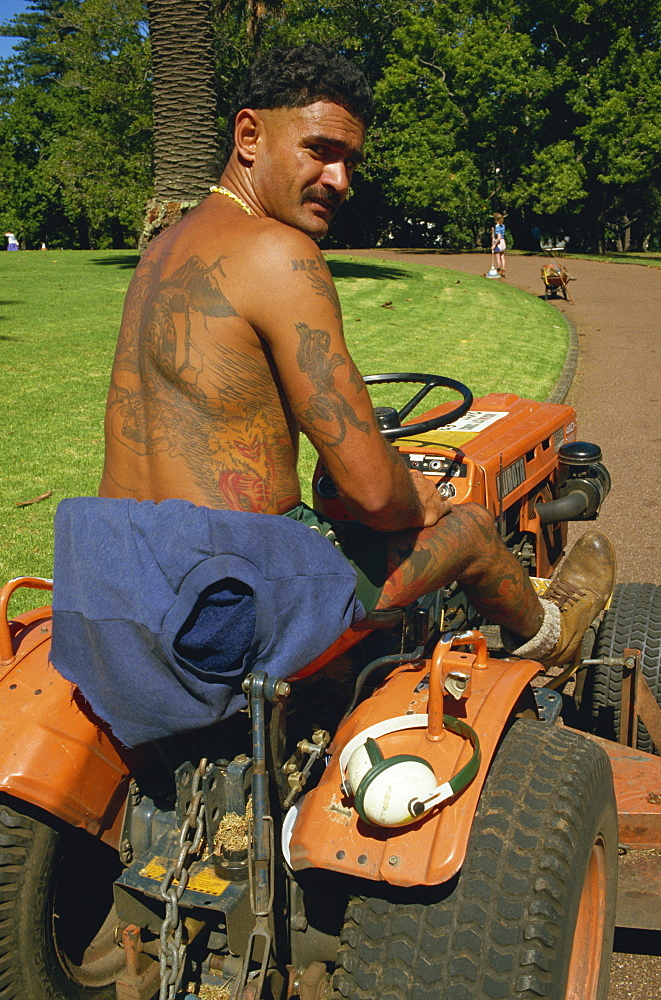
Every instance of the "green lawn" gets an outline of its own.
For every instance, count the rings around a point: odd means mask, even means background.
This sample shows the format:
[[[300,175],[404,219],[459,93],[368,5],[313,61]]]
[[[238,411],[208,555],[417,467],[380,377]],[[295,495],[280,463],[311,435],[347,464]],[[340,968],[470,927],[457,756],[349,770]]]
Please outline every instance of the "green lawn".
[[[52,571],[52,519],[58,502],[66,496],[95,495],[102,466],[102,421],[110,368],[124,295],[138,257],[131,251],[0,253],[0,387],[3,402],[0,444],[0,581],[20,575],[50,575]],[[547,304],[501,283],[412,263],[406,265],[328,256],[342,301],[348,345],[363,373],[395,371],[441,372],[468,383],[477,397],[490,391],[510,391],[539,400],[548,396],[564,362],[568,333],[562,316]],[[310,446],[301,455],[301,478],[307,491],[314,459]],[[391,387],[381,391],[376,402],[401,402],[406,391],[396,394]],[[11,603],[14,613],[34,604],[34,596],[19,594]],[[52,490],[52,497],[30,506],[15,505]]]
[[[646,253],[624,252],[612,251],[602,255],[567,252],[563,255],[565,259],[590,260],[605,263],[632,264],[661,268],[661,253],[650,252]],[[528,256],[540,256],[539,251],[532,252],[528,251],[518,251],[514,249],[508,252]]]

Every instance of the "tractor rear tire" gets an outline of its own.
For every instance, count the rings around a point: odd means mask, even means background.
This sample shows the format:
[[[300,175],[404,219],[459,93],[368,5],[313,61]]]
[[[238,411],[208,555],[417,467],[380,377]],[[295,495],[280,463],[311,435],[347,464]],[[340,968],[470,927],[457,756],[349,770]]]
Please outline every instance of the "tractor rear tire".
[[[117,853],[85,833],[48,820],[47,816],[19,801],[2,796],[0,800],[0,1000],[116,1000],[115,980],[124,967],[124,952],[115,943],[115,932],[118,921],[113,907],[112,884],[121,869]]]
[[[500,747],[486,782],[472,828],[463,870],[448,886],[433,889],[389,890],[370,896],[353,897],[347,909],[334,978],[334,998],[346,1000],[488,1000],[516,997],[520,1000],[606,1000],[615,916],[617,868],[617,815],[610,765],[604,750],[579,734],[537,721],[517,720]]]
[[[641,665],[644,676],[657,702],[661,705],[661,586],[650,584],[627,584],[616,585],[610,607],[604,615],[598,632],[593,657],[619,658],[625,648],[635,648],[641,651]],[[596,734],[610,740],[618,740],[621,712],[622,666],[596,665],[593,676],[586,684],[586,692],[590,692],[591,710]],[[654,747],[645,727],[639,722],[636,748],[653,754]]]

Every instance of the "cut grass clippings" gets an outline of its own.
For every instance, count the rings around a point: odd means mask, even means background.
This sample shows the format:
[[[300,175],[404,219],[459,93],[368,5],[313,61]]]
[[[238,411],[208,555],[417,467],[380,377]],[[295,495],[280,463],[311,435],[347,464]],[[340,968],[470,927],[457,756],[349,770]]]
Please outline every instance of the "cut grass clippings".
[[[103,412],[124,296],[138,258],[133,251],[52,251],[0,253],[0,386],[3,401],[0,443],[0,583],[18,575],[52,575],[52,521],[57,504],[65,497],[96,494],[103,461]],[[540,400],[548,395],[564,364],[568,335],[562,315],[539,300],[502,283],[439,268],[328,255],[343,307],[348,345],[362,373],[419,371],[445,374],[469,384],[476,398],[491,391],[510,392]],[[377,404],[401,405],[412,389],[388,387],[373,394]],[[300,462],[301,479],[307,501],[315,452],[305,441]],[[13,614],[42,602],[43,595],[19,592],[12,600]],[[453,396],[432,395],[430,405]]]

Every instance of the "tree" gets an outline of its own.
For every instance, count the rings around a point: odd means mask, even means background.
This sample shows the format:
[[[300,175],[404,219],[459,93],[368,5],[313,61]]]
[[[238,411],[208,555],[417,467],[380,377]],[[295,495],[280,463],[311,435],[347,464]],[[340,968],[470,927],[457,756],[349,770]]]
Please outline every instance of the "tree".
[[[529,37],[512,31],[508,19],[491,11],[488,18],[467,2],[450,9],[446,3],[429,3],[419,10],[406,12],[402,26],[394,32],[394,47],[375,92],[379,103],[379,162],[387,167],[387,185],[393,202],[407,211],[408,216],[425,222],[432,237],[457,246],[472,246],[482,238],[492,210],[507,207],[510,189],[535,147],[535,137],[548,113],[544,98],[549,88],[539,68]]]
[[[638,51],[629,29],[624,29],[603,61],[582,79],[574,97],[575,108],[585,122],[576,129],[583,151],[583,160],[587,167],[590,194],[588,209],[593,222],[592,242],[596,242],[603,251],[607,238],[614,239],[619,250],[642,249],[660,224],[659,195],[661,188],[661,126],[658,115],[661,98],[661,52],[648,50]]]
[[[211,0],[147,0],[152,61],[154,134],[154,197],[148,202],[140,247],[144,248],[150,239],[177,219],[209,192],[208,188],[218,177],[220,171],[218,126],[214,85],[214,52],[211,19]]]
[[[20,40],[16,57],[6,62],[1,94],[4,108],[0,126],[1,148],[12,153],[4,161],[3,175],[5,203],[28,246],[42,242],[79,247],[135,245],[141,213],[151,185],[151,121],[149,109],[148,58],[144,26],[145,9],[142,0],[115,0],[112,5],[100,0],[38,0],[26,14],[14,19],[10,28]]]
[[[41,240],[79,247],[135,244],[145,204],[152,194],[143,242],[204,197],[221,170],[220,140],[235,90],[256,53],[309,40],[330,44],[362,66],[378,97],[377,117],[367,141],[367,163],[354,180],[354,194],[340,212],[325,245],[375,245],[385,241],[470,247],[485,237],[494,210],[504,210],[515,245],[525,245],[534,225],[549,235],[569,234],[576,249],[661,247],[661,132],[657,111],[661,98],[661,0],[587,0],[565,5],[541,5],[534,0],[326,0],[169,0],[34,0],[26,13],[12,20],[9,30],[19,39],[17,57],[0,62],[0,179],[3,189],[0,223],[33,245]],[[152,83],[156,136],[152,167]]]
[[[554,177],[546,170],[550,183],[559,191],[561,176],[565,177],[568,199],[560,218],[574,227],[573,247],[579,249],[603,251],[610,240],[620,248],[644,248],[661,236],[659,205],[661,150],[658,121],[661,30],[661,3],[657,0],[586,0],[562,7],[540,5],[534,0],[518,0],[512,22],[529,33],[552,84],[549,98],[552,112],[544,136],[540,136],[538,158],[546,153],[546,165],[551,168],[554,151],[572,146],[576,154],[560,156]],[[516,192],[521,206],[523,189],[523,176]],[[585,191],[582,200],[577,199],[579,185]]]

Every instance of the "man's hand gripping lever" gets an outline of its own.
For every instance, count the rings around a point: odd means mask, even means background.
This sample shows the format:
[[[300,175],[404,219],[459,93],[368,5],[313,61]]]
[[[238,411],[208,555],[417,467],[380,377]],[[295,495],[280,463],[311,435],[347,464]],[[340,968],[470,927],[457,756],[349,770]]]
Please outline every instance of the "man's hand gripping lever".
[[[250,1000],[261,1000],[273,946],[274,863],[275,859],[273,819],[270,812],[266,755],[265,700],[274,703],[289,696],[290,686],[286,681],[271,679],[264,671],[256,671],[245,678],[242,687],[248,698],[248,707],[252,722],[253,761],[252,792],[252,816],[248,826],[248,867],[251,910],[255,918],[255,926],[249,937],[240,979],[232,1000],[243,1000],[249,976],[252,957],[257,954],[258,942],[263,946],[257,974],[250,982]]]

